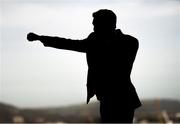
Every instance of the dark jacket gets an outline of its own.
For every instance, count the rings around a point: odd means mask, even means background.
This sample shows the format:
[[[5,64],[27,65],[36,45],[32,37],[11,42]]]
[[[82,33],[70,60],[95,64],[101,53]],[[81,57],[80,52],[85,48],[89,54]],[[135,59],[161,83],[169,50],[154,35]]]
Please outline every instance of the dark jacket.
[[[115,32],[106,36],[100,36],[94,33],[94,32],[89,35],[87,39],[81,40],[74,40],[56,37],[43,36],[41,40],[45,46],[55,47],[56,48],[63,49],[72,50],[80,52],[85,52],[86,54],[88,67],[87,88],[87,104],[91,98],[96,95],[98,100],[103,101],[110,101],[119,102],[119,104],[130,107],[135,108],[139,107],[141,104],[136,92],[135,88],[131,82],[130,76],[132,68],[136,55],[138,48],[138,40],[131,36],[123,34],[120,30],[116,30]]]

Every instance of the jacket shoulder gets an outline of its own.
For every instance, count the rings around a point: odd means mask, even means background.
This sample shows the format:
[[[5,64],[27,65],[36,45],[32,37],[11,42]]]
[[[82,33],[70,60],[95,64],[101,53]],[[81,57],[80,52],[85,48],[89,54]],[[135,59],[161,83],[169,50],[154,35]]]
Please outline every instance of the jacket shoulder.
[[[139,42],[138,39],[130,35],[124,34],[124,38],[128,41],[135,46],[139,47],[137,46],[139,46]]]
[[[95,37],[95,33],[93,32],[91,32],[88,37],[88,39],[94,38]]]

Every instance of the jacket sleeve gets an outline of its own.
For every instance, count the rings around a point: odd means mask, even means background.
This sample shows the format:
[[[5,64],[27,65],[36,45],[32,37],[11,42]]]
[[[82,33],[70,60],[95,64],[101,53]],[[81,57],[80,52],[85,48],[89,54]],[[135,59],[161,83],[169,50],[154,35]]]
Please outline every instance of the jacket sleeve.
[[[132,44],[134,45],[130,46],[133,48],[131,48],[132,50],[132,54],[131,61],[134,62],[136,56],[139,46],[139,41],[135,38],[133,38],[133,43]]]
[[[87,50],[87,44],[88,38],[81,40],[75,40],[69,39],[58,37],[45,36],[41,36],[40,39],[40,41],[45,45],[43,46],[50,47],[61,49],[71,50],[79,52],[86,52]]]
[[[129,42],[128,46],[129,50],[128,48],[128,55],[131,63],[133,63],[135,59],[139,46],[139,42],[136,38],[129,35],[125,35],[125,39],[128,39],[129,40],[128,44]]]

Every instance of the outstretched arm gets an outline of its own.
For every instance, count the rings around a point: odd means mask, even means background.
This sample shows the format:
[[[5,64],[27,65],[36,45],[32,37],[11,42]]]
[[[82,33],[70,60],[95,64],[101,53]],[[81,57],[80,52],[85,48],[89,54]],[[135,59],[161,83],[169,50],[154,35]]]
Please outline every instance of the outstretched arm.
[[[27,35],[27,39],[30,41],[34,41],[38,40],[42,42],[45,45],[43,46],[50,47],[61,49],[72,50],[80,52],[86,52],[87,48],[87,39],[81,40],[75,40],[67,39],[59,37],[55,37],[49,36],[38,35],[34,33],[30,33]]]

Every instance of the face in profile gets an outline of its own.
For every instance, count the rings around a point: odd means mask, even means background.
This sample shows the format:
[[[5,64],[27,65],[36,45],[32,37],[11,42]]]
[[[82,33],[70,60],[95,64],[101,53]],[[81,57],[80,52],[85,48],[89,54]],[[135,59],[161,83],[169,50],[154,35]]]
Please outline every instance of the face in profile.
[[[112,11],[108,10],[100,10],[98,11],[94,13],[93,12],[93,16],[94,18],[92,23],[94,27],[94,32],[98,34],[102,34],[111,32],[115,30],[116,26],[116,16]]]

